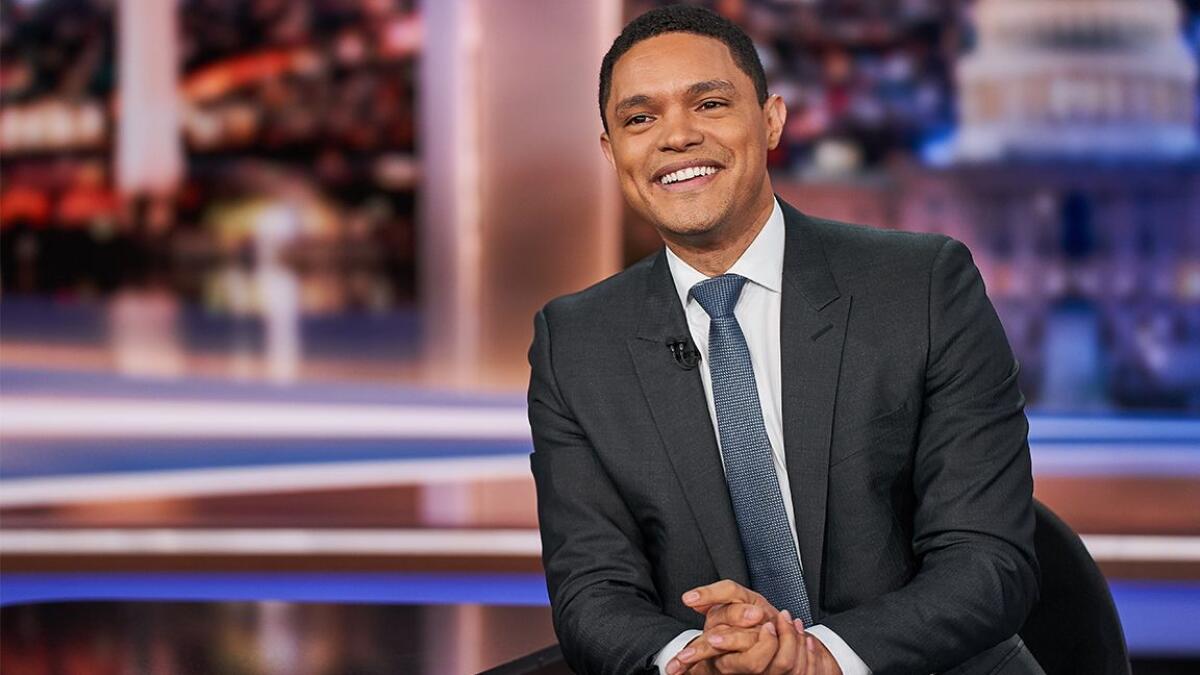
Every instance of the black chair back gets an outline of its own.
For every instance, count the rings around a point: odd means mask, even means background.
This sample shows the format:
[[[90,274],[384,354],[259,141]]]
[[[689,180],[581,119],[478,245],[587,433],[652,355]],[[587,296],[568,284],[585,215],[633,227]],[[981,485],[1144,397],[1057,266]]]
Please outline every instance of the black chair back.
[[[1041,595],[1020,632],[1021,638],[1048,675],[1086,674],[1093,675],[1130,675],[1131,671],[1125,638],[1114,602],[1105,578],[1078,535],[1046,506],[1034,500],[1036,518],[1035,549],[1041,569]]]

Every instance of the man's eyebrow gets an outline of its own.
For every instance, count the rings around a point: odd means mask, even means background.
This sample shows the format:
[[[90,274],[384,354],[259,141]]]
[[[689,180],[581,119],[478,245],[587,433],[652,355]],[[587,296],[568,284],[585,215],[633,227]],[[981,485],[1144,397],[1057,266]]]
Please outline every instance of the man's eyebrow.
[[[624,110],[649,103],[651,99],[648,95],[641,94],[630,96],[620,101],[614,108],[614,116],[620,117]]]
[[[715,80],[708,80],[692,84],[687,91],[687,95],[692,98],[715,91],[721,91],[729,95],[736,93],[736,88],[731,82],[724,80],[717,79]]]

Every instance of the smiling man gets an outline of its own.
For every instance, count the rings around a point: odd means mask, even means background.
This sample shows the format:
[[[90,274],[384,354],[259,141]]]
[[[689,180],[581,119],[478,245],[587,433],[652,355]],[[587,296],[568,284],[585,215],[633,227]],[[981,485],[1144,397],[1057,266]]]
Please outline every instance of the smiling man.
[[[787,112],[780,97],[769,95],[761,65],[748,37],[731,23],[703,9],[675,5],[646,13],[627,26],[604,58],[600,76],[601,148],[617,173],[625,200],[664,238],[663,250],[585,291],[550,302],[535,318],[529,405],[544,561],[557,634],[568,662],[580,673],[1041,673],[1016,634],[1037,595],[1030,462],[1016,364],[967,248],[947,237],[881,231],[808,217],[775,197],[766,168],[766,153],[777,145]]]

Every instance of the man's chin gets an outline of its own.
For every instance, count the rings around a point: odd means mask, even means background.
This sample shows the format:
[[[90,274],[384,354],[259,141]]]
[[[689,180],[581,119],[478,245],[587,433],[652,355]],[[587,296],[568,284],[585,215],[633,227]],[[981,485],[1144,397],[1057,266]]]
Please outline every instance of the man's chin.
[[[716,229],[721,221],[719,209],[697,207],[685,209],[672,209],[666,212],[660,212],[656,220],[659,231],[679,237],[702,237],[711,233]]]
[[[673,222],[659,224],[659,230],[666,234],[682,240],[703,238],[711,234],[716,227],[714,223],[710,222],[699,223],[689,222],[685,223]]]

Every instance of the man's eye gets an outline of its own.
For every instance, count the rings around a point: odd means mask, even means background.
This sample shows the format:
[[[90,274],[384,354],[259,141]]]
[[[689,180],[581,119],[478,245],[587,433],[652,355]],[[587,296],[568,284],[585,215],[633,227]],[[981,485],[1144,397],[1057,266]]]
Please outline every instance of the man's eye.
[[[626,126],[638,124],[642,124],[649,121],[649,116],[642,114],[640,115],[636,115],[629,118],[626,123]]]
[[[705,101],[700,105],[701,109],[708,110],[714,109],[725,106],[725,103],[719,101],[711,100],[709,101]]]

